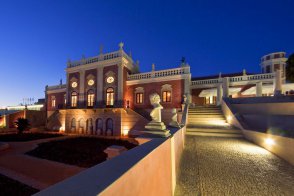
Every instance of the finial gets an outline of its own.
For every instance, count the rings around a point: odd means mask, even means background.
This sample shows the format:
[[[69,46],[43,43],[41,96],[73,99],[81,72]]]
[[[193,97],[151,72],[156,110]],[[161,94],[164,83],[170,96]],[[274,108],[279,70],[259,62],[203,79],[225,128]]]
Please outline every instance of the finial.
[[[139,60],[137,60],[136,63],[137,66],[139,66]]]
[[[85,55],[82,55],[82,59],[85,59],[86,58]]]
[[[223,77],[222,76],[222,73],[220,71],[219,73],[219,78]]]
[[[243,75],[248,75],[246,73],[246,69],[243,69]]]
[[[67,61],[67,66],[70,67],[71,63],[71,59],[69,58]]]
[[[132,53],[130,49],[129,56],[132,57]]]
[[[99,52],[100,50],[100,54],[103,54],[103,44],[101,44],[100,47]]]
[[[152,71],[155,71],[155,64],[153,62],[152,67]]]
[[[119,44],[119,49],[122,50],[124,45],[123,41],[122,43],[121,41]]]
[[[182,64],[186,63],[186,61],[185,57],[181,57],[183,58],[181,60]]]
[[[60,85],[62,85],[62,79],[60,79]]]

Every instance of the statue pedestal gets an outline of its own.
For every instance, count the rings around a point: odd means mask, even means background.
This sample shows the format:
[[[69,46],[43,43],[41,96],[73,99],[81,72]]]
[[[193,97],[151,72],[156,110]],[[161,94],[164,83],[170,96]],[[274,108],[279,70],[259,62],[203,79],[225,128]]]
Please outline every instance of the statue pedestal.
[[[165,124],[162,122],[151,122],[149,123],[145,126],[146,131],[145,129],[144,132],[147,133],[148,133],[156,135],[163,137],[167,137],[170,136],[169,130],[167,130]]]

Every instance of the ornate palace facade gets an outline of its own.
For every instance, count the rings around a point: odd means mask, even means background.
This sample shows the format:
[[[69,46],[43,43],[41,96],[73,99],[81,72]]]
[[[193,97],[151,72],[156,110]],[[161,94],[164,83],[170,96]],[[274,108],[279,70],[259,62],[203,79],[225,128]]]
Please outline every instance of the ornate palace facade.
[[[198,78],[192,78],[189,65],[183,61],[178,68],[156,71],[153,64],[151,72],[143,73],[138,73],[138,65],[123,49],[123,44],[120,42],[118,51],[104,54],[89,58],[82,58],[81,60],[72,62],[68,60],[66,71],[66,84],[61,84],[54,86],[46,86],[47,129],[50,129],[76,133],[119,136],[126,135],[132,130],[142,130],[148,121],[148,113],[152,107],[149,100],[149,94],[156,93],[161,96],[161,103],[164,108],[163,113],[163,120],[166,121],[170,118],[170,112],[172,108],[180,109],[183,101],[183,95],[185,95],[191,103],[204,105],[209,104],[221,105],[222,97],[264,96],[273,94],[275,90],[281,92],[283,87],[285,72],[285,52],[280,52],[264,56],[261,63],[262,73],[253,75],[245,72],[234,74],[227,74]]]

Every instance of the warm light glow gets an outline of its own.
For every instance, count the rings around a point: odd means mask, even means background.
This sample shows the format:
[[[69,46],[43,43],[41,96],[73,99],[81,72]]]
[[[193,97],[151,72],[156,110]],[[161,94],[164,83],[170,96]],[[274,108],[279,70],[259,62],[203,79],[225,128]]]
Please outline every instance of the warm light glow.
[[[266,144],[271,146],[275,144],[274,140],[270,138],[266,138],[265,141]]]
[[[130,130],[128,126],[123,126],[122,132],[122,136],[128,136],[128,134]]]
[[[232,119],[232,116],[230,115],[228,115],[227,118],[228,123],[231,123]]]

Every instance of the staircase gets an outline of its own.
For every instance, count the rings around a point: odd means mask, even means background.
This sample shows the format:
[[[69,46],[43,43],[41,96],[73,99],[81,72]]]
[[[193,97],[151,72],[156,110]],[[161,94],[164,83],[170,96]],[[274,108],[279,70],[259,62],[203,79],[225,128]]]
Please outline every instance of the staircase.
[[[241,131],[237,129],[229,124],[227,122],[222,112],[220,107],[214,106],[196,106],[192,108],[189,108],[188,118],[188,122],[186,134],[189,135],[205,136],[224,137],[243,137]]]

